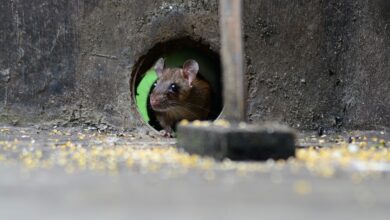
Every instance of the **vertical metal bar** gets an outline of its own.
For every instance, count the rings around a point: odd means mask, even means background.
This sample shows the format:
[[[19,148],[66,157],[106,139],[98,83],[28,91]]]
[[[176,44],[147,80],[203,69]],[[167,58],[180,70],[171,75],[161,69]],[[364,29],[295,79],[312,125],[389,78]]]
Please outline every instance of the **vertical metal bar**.
[[[223,70],[224,102],[224,115],[227,120],[232,121],[244,121],[246,112],[245,107],[245,101],[246,99],[245,94],[243,66],[243,52],[242,29],[242,0],[219,0],[220,19],[221,49]]]

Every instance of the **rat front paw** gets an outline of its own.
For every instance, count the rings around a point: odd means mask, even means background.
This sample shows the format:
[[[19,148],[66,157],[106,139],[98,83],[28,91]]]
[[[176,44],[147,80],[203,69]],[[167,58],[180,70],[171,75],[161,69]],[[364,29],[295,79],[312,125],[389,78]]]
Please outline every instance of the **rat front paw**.
[[[164,137],[169,138],[173,138],[174,136],[175,135],[171,132],[169,132],[165,130],[161,130],[159,133]]]

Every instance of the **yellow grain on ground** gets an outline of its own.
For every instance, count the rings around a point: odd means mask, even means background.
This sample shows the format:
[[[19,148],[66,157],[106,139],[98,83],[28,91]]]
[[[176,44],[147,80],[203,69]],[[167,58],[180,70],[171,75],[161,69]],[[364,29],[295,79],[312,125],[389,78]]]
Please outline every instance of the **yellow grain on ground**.
[[[222,161],[217,161],[213,159],[189,154],[172,146],[146,146],[134,144],[130,141],[119,144],[115,144],[120,138],[98,133],[88,134],[78,133],[74,134],[75,138],[63,140],[61,136],[73,135],[69,132],[64,132],[54,129],[48,133],[57,137],[45,140],[46,147],[39,146],[35,141],[24,142],[14,137],[11,141],[0,140],[0,165],[10,162],[20,164],[29,170],[38,169],[50,169],[58,166],[70,174],[82,171],[106,172],[110,174],[116,174],[120,172],[133,171],[142,173],[163,171],[173,176],[177,173],[185,173],[189,170],[198,170],[204,173],[205,179],[210,180],[217,178],[216,171],[231,171],[240,176],[259,173],[287,171],[296,174],[303,170],[307,170],[316,175],[330,179],[340,171],[356,172],[360,175],[350,175],[354,182],[358,182],[362,176],[367,176],[366,173],[390,172],[390,152],[385,140],[381,138],[362,138],[349,144],[344,142],[327,147],[320,148],[314,147],[296,149],[296,157],[285,160],[257,162],[239,162],[226,159]],[[307,194],[310,190],[310,184],[303,182],[297,182],[294,186],[294,191],[300,194]],[[225,127],[229,125],[225,120],[217,120],[213,125]],[[208,126],[209,122],[193,122],[198,126]],[[9,132],[5,128],[0,132]],[[320,138],[321,143],[326,142]],[[189,123],[184,121],[183,124]]]

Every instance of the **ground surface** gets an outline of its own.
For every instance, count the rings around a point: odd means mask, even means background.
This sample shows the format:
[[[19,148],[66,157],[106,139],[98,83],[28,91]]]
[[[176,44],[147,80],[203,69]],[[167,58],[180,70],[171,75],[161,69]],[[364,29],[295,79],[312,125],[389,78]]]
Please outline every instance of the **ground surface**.
[[[298,142],[297,158],[286,161],[248,162],[236,162],[225,160],[221,162],[189,155],[173,147],[176,142],[172,139],[160,139],[148,134],[116,133],[101,133],[97,130],[77,128],[53,128],[47,129],[30,127],[26,128],[0,127],[0,219],[192,219],[357,219],[388,219],[390,211],[390,168],[389,135],[385,132],[347,132],[320,137],[316,134],[307,133],[299,135]]]

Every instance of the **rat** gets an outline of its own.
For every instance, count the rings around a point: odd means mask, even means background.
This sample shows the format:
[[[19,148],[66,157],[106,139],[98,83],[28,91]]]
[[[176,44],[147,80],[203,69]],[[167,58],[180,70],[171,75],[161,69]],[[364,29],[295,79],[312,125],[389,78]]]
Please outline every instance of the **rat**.
[[[153,90],[150,96],[150,104],[155,114],[157,120],[163,129],[161,132],[165,137],[172,137],[174,125],[184,119],[191,121],[196,120],[206,120],[211,110],[211,87],[209,83],[199,77],[199,66],[197,62],[191,59],[184,62],[182,68],[165,68],[165,62],[163,58],[161,58],[155,63],[154,68],[158,77]]]

